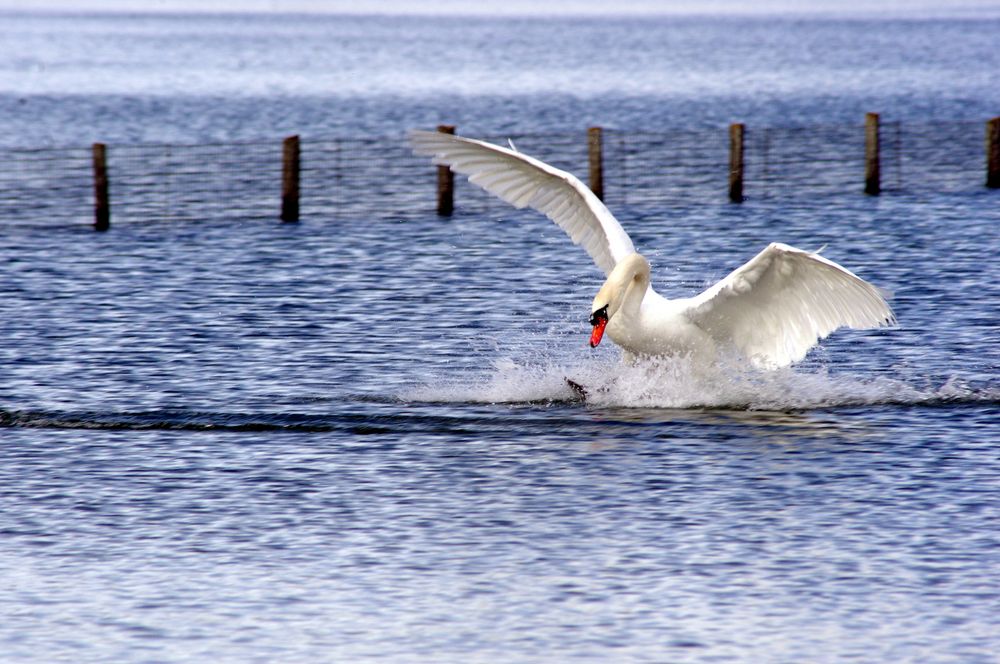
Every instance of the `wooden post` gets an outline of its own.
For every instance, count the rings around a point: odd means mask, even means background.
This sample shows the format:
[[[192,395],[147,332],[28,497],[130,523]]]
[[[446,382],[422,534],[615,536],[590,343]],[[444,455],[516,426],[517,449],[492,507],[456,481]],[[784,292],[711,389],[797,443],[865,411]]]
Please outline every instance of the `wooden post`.
[[[865,185],[864,192],[869,195],[880,195],[880,164],[879,141],[879,113],[867,113],[865,124]]]
[[[1000,190],[1000,116],[991,119],[987,123],[986,140],[987,162],[987,174],[986,187]]]
[[[448,166],[438,166],[437,189],[437,214],[441,216],[449,216],[453,213],[454,207],[454,175]],[[437,130],[442,133],[455,134],[455,126],[451,125],[438,125]]]
[[[731,202],[739,203],[744,200],[743,192],[744,180],[744,139],[745,125],[741,123],[735,123],[730,125],[729,131],[730,145],[729,178],[729,198]]]
[[[589,178],[590,182],[590,188],[597,197],[599,199],[603,201],[604,197],[603,170],[603,151],[602,128],[595,126],[588,129]]]
[[[102,143],[94,143],[92,147],[92,159],[94,183],[94,199],[95,213],[94,230],[99,231],[107,231],[110,227],[110,210],[109,187],[107,170],[106,145]]]
[[[299,220],[300,172],[300,143],[298,134],[283,139],[283,166],[281,212],[280,219],[284,222],[295,222]]]

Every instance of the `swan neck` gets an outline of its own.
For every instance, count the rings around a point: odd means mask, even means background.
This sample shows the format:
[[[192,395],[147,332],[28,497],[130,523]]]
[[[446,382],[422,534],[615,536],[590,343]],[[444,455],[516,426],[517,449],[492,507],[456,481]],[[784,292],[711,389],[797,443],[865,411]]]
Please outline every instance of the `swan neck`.
[[[629,261],[629,268],[626,272],[623,287],[623,299],[620,309],[630,315],[634,315],[638,313],[650,283],[650,267],[647,261],[639,254],[634,254],[636,259]]]
[[[628,317],[637,314],[649,285],[649,278],[650,270],[648,262],[639,253],[633,253],[620,261],[611,272],[595,298],[592,309],[595,312],[606,307],[606,314],[609,319],[622,312]]]

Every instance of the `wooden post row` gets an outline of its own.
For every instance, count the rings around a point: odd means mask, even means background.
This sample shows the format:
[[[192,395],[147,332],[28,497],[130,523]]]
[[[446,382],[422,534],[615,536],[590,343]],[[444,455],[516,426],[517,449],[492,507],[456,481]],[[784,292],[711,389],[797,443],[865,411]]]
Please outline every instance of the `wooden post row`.
[[[454,175],[448,166],[438,166],[437,177],[437,214],[441,216],[449,216],[453,213],[454,207]],[[437,130],[442,133],[455,134],[455,125],[438,125]]]
[[[110,210],[109,187],[107,169],[107,156],[106,145],[102,143],[94,143],[92,147],[92,161],[94,184],[94,230],[99,231],[107,231],[110,227]]]
[[[300,194],[300,143],[298,134],[283,139],[283,166],[281,212],[280,219],[284,222],[295,222],[299,220],[300,212],[299,200]]]
[[[744,200],[743,190],[744,184],[744,141],[745,125],[741,123],[735,123],[730,125],[729,137],[730,141],[729,184],[729,198],[731,202],[740,203]]]
[[[1000,115],[988,121],[986,127],[987,176],[986,183],[986,187],[994,189],[1000,189]]]
[[[881,190],[880,183],[880,151],[879,128],[879,113],[867,113],[865,123],[865,183],[864,192],[869,195],[879,195]]]
[[[597,198],[603,201],[604,197],[603,166],[603,151],[602,128],[595,126],[589,128],[587,133],[588,139],[589,172],[590,188]]]

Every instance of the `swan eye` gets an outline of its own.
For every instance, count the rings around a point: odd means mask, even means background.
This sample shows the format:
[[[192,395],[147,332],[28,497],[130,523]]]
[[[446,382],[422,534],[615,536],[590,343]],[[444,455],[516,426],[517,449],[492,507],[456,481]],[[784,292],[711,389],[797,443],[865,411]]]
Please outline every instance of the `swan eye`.
[[[590,320],[590,325],[598,325],[602,321],[607,321],[608,318],[607,313],[608,305],[605,305],[592,313]]]

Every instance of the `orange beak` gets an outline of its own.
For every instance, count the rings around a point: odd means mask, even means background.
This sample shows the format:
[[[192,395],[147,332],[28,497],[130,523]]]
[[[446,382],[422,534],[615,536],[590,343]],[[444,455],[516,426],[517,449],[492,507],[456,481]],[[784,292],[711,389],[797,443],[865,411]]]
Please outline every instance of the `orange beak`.
[[[594,323],[592,334],[590,340],[590,345],[592,348],[597,346],[600,342],[603,336],[606,325],[607,325],[608,319],[604,317],[599,317]]]

